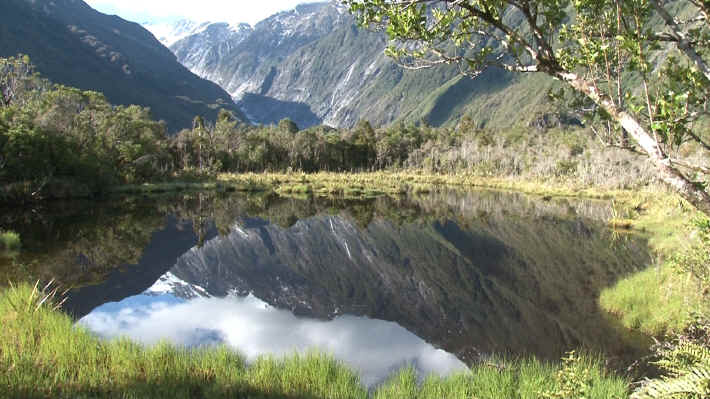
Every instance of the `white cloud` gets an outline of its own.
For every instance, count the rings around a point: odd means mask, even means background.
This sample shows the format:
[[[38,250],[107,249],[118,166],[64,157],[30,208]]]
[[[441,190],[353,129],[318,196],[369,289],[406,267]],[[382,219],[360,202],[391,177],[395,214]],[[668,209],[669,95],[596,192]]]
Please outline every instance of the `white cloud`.
[[[169,295],[157,297],[141,295],[116,303],[108,304],[98,308],[78,322],[104,337],[126,336],[148,344],[167,339],[177,344],[192,345],[207,343],[224,342],[237,349],[250,360],[266,353],[279,356],[316,349],[329,353],[359,371],[363,383],[369,386],[379,383],[396,370],[407,364],[413,364],[422,376],[434,373],[445,375],[465,369],[465,365],[454,356],[429,344],[396,323],[351,316],[344,316],[328,321],[296,317],[291,312],[276,309],[254,297],[217,299],[211,298],[181,302]]]
[[[88,4],[99,11],[110,14],[116,14],[126,19],[141,23],[146,22],[185,18],[197,21],[226,22],[233,23],[246,22],[252,25],[277,12],[293,8],[297,5],[309,1],[305,0],[266,0],[262,1],[244,0],[203,0],[197,1],[189,0],[85,0]]]

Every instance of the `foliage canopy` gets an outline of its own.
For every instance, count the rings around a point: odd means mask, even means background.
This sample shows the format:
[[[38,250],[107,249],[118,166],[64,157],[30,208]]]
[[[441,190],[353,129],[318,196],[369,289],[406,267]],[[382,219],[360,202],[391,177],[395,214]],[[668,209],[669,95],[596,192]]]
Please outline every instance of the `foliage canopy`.
[[[625,134],[629,135],[656,166],[658,176],[706,214],[710,214],[710,198],[703,184],[699,186],[688,173],[707,172],[708,168],[679,159],[680,147],[690,141],[710,149],[695,123],[707,110],[710,73],[706,59],[710,42],[709,5],[707,1],[605,0],[344,0],[363,26],[385,30],[392,42],[386,52],[407,68],[418,69],[445,63],[456,64],[463,74],[475,76],[491,66],[523,73],[542,72],[562,81],[571,92],[581,98],[581,112],[593,113],[609,132],[624,133],[616,135],[606,134],[610,145],[626,145]]]

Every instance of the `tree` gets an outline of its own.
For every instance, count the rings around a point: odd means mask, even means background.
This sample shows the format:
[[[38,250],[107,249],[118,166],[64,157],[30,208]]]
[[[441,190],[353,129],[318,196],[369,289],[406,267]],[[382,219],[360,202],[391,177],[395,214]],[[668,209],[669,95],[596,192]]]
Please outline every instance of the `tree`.
[[[292,121],[292,120],[288,118],[285,118],[280,121],[279,120],[278,126],[279,130],[293,134],[297,133],[300,130],[296,123]]]
[[[696,17],[684,22],[673,16],[666,1],[640,0],[344,0],[363,26],[385,30],[392,43],[385,52],[406,68],[419,69],[446,63],[458,65],[462,73],[475,77],[487,68],[493,66],[520,73],[544,73],[565,83],[566,87],[583,96],[593,105],[593,109],[629,135],[654,164],[659,178],[704,213],[710,215],[710,198],[703,185],[691,181],[679,168],[694,172],[708,169],[671,158],[669,152],[690,140],[703,142],[701,136],[693,131],[694,122],[707,107],[709,74],[706,61],[701,56],[709,47],[708,0],[680,0],[673,3],[673,10],[684,9]],[[657,57],[669,60],[663,68],[654,70],[654,61]]]
[[[4,58],[0,58],[0,107],[6,107],[14,103],[24,102],[27,96],[38,89],[43,88],[47,88],[50,84],[45,80],[40,78],[36,72],[34,66],[27,55],[19,55],[16,57]]]
[[[203,135],[205,128],[204,123],[204,119],[198,115],[193,120],[193,133],[196,132],[197,140],[198,162],[200,172],[203,170]]]

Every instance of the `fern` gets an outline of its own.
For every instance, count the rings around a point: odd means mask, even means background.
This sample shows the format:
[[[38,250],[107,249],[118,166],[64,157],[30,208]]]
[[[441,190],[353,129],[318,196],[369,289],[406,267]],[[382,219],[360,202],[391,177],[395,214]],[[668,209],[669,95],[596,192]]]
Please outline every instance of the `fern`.
[[[705,341],[681,335],[674,343],[665,344],[656,350],[660,360],[653,362],[667,374],[661,378],[652,380],[646,380],[641,386],[630,398],[635,399],[691,399],[710,398],[710,349]]]
[[[710,397],[710,365],[704,364],[686,370],[683,374],[676,377],[664,377],[660,379],[650,380],[631,396],[632,399],[652,399],[669,398],[698,399]]]
[[[685,374],[692,368],[697,365],[710,365],[710,349],[704,346],[689,342],[680,342],[675,346],[668,350],[663,351],[661,360],[654,363],[666,372],[670,376],[675,377],[679,377]]]

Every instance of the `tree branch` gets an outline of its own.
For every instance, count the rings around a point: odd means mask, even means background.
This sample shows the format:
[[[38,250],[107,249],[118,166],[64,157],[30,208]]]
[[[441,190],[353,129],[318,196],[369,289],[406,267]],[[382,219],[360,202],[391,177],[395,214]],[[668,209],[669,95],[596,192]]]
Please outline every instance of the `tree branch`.
[[[657,0],[649,0],[649,2],[659,15],[664,21],[666,25],[670,30],[669,35],[675,39],[676,46],[688,57],[708,80],[710,80],[710,67],[697,52],[682,30],[678,25],[674,19]]]

